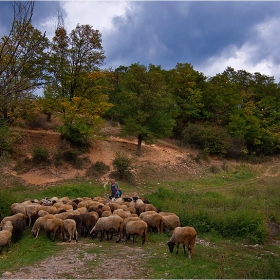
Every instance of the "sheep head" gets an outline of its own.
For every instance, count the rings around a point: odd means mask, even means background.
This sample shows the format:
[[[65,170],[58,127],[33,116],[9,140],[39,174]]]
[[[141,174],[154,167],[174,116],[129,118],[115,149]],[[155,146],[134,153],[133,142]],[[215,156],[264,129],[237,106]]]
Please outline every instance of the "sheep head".
[[[173,248],[174,250],[175,243],[171,241],[168,241],[167,244],[169,248],[170,253],[173,253]]]

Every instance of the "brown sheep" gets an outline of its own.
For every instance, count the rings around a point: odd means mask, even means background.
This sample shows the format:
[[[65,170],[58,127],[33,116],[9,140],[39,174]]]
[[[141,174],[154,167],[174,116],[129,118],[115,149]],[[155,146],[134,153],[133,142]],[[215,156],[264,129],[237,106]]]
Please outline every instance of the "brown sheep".
[[[36,238],[37,238],[41,228],[44,228],[44,225],[48,219],[52,219],[56,218],[53,216],[55,215],[49,214],[43,217],[39,217],[35,222],[31,230],[32,235]]]
[[[78,233],[77,231],[76,224],[75,220],[71,219],[65,219],[64,221],[63,219],[64,229],[64,240],[67,240],[67,233],[69,237],[68,241],[71,242],[72,237],[77,243],[78,239]]]
[[[8,253],[8,249],[9,250],[12,237],[12,233],[8,230],[4,230],[0,231],[0,254],[2,253],[6,245],[7,251]]]
[[[47,219],[44,225],[44,227],[47,237],[53,241],[54,241],[57,233],[59,233],[62,241],[64,240],[64,224],[62,219],[56,218],[52,218],[54,219]],[[51,238],[51,233],[53,233],[53,238]]]
[[[157,229],[158,233],[162,233],[163,231],[163,217],[157,213],[155,213],[153,214],[144,215],[142,218],[143,222],[144,220],[148,225],[148,226],[151,231],[155,228]]]
[[[147,223],[143,221],[140,219],[141,220],[129,221],[126,225],[126,238],[125,243],[127,243],[127,240],[130,239],[130,235],[134,236],[133,237],[133,243],[135,243],[135,235],[137,236],[141,236],[142,238],[142,245],[146,242],[148,242],[148,227]]]
[[[196,230],[192,227],[187,226],[185,227],[176,227],[170,239],[167,244],[171,253],[172,253],[174,248],[175,244],[177,244],[177,250],[176,254],[178,254],[179,244],[182,243],[183,245],[184,252],[186,255],[186,247],[187,245],[188,253],[188,257],[191,258],[194,252],[194,248],[196,240],[197,234]]]
[[[0,224],[0,229],[1,229],[3,225],[4,225],[7,220],[8,222],[8,220],[12,222],[14,226],[15,221],[19,218],[19,219],[23,219],[22,220],[26,226],[26,218],[25,214],[19,213],[16,214],[12,215],[13,216],[8,216],[2,219],[2,220]]]

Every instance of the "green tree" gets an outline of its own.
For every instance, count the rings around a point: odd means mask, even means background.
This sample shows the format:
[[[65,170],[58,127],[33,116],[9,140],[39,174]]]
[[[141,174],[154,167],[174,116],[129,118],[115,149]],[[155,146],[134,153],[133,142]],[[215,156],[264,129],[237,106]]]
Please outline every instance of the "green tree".
[[[180,136],[183,129],[184,129],[188,122],[194,122],[197,120],[201,119],[201,117],[203,106],[202,94],[206,78],[203,73],[194,70],[192,66],[187,63],[178,63],[175,68],[170,70],[166,72],[167,81],[173,95],[174,95],[178,109],[178,115],[176,119],[176,134]]]
[[[143,141],[148,142],[157,139],[163,138],[171,135],[173,127],[175,123],[174,119],[177,113],[177,109],[172,95],[166,83],[163,71],[160,66],[149,65],[149,67],[138,64],[132,64],[119,77],[118,90],[116,94],[115,113],[123,125],[122,132],[127,135],[131,135],[137,137],[138,141],[137,154],[139,157],[141,154],[141,146]]]
[[[17,110],[14,107],[23,105],[22,100],[34,98],[33,90],[45,83],[46,73],[46,68],[48,57],[46,50],[48,48],[49,42],[46,36],[32,26],[31,21],[33,15],[34,3],[33,1],[29,2],[20,1],[13,3],[14,13],[14,17],[10,31],[8,35],[2,37],[0,43],[0,99],[1,107],[0,111],[4,119],[18,117],[14,115]]]

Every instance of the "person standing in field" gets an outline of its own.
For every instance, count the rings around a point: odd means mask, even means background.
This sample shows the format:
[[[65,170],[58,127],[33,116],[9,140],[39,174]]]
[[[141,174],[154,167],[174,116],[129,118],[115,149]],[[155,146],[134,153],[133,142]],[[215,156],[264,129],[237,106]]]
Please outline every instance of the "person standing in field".
[[[117,197],[118,185],[118,183],[114,180],[116,179],[112,179],[110,180],[111,184],[111,198],[115,198]]]

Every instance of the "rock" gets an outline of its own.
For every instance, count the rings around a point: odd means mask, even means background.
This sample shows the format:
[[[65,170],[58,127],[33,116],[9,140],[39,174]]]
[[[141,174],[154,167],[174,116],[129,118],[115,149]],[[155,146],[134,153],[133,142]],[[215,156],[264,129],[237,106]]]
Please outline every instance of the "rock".
[[[11,272],[7,271],[3,273],[2,276],[6,278],[7,277],[9,277],[13,274]]]

